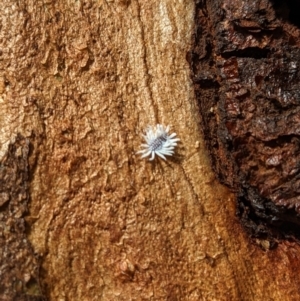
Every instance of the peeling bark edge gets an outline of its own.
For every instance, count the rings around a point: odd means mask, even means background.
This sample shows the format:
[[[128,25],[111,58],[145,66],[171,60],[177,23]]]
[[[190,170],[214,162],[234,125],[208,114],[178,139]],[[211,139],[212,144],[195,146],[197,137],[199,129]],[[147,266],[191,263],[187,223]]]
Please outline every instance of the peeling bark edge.
[[[14,300],[23,301],[45,301],[40,284],[39,278],[40,260],[34,251],[26,235],[26,226],[25,217],[29,200],[29,180],[28,160],[30,149],[30,143],[28,139],[19,134],[15,137],[15,141],[10,143],[7,153],[2,159],[0,163],[0,228],[1,232],[0,239],[0,250],[1,254],[0,259],[0,301],[7,301]]]
[[[298,183],[299,165],[295,160],[291,160],[290,156],[299,157],[300,138],[297,127],[297,121],[300,113],[298,101],[300,88],[299,84],[300,76],[291,67],[294,61],[299,61],[300,54],[298,42],[300,36],[299,29],[282,16],[281,6],[276,10],[273,2],[267,0],[244,2],[221,0],[196,1],[195,20],[195,30],[192,50],[188,55],[196,97],[201,115],[203,132],[210,155],[213,168],[219,180],[228,186],[235,192],[238,205],[238,213],[244,226],[251,236],[270,241],[269,247],[275,246],[277,241],[291,238],[299,240],[299,231],[300,220],[299,216]],[[285,174],[296,170],[296,176],[293,177]],[[287,104],[285,101],[287,92],[289,92]],[[258,127],[258,121],[263,121],[262,125]],[[279,158],[277,162],[271,159]]]

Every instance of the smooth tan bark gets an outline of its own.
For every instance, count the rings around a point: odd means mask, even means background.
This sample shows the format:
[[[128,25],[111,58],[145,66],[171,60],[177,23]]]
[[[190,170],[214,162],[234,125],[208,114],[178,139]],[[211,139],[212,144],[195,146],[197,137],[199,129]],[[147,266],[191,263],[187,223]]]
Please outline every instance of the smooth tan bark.
[[[298,300],[299,286],[298,266],[299,246],[291,243],[282,243],[275,251],[265,251],[251,242],[241,227],[235,215],[235,201],[232,194],[215,180],[205,149],[186,56],[192,41],[194,15],[194,1],[165,0],[161,1],[38,1],[26,0],[20,1],[2,0],[1,59],[1,156],[6,153],[8,145],[18,133],[29,138],[32,148],[29,164],[31,174],[30,185],[29,237],[34,249],[42,258],[41,280],[46,297],[50,300],[281,300]],[[142,140],[141,134],[146,127],[157,123],[170,124],[181,140],[175,156],[168,161],[156,160],[152,163],[136,155]]]

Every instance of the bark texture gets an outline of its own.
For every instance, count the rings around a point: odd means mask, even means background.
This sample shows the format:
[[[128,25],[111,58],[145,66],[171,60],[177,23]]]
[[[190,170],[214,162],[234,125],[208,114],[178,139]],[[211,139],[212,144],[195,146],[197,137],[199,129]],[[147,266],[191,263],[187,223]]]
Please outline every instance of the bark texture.
[[[27,159],[29,212],[20,214],[27,224],[26,239],[29,238],[36,258],[40,258],[40,273],[36,276],[43,286],[36,296],[42,293],[47,300],[112,300],[169,300],[298,300],[299,288],[299,246],[292,242],[282,242],[274,251],[268,251],[269,240],[257,240],[264,250],[249,240],[235,215],[235,197],[214,178],[204,146],[189,68],[185,56],[191,47],[195,8],[195,2],[174,0],[154,1],[121,0],[117,1],[63,1],[3,0],[0,7],[1,21],[1,79],[0,90],[1,156],[5,159],[22,136],[31,150]],[[166,162],[158,159],[152,163],[141,159],[136,154],[142,141],[141,135],[146,126],[157,123],[169,124],[181,140],[176,155]],[[24,278],[24,264],[18,264],[18,279]],[[1,285],[7,283],[0,277]],[[207,47],[205,42],[198,47]]]
[[[22,301],[29,300],[43,300],[43,296],[39,282],[39,259],[34,252],[26,234],[26,226],[24,216],[28,213],[29,191],[29,179],[28,162],[29,150],[29,140],[18,134],[14,143],[9,145],[7,153],[2,159],[0,163],[0,246],[0,300],[17,300]]]
[[[205,133],[215,168],[221,180],[233,188],[237,193],[244,222],[255,235],[280,238],[289,235],[298,236],[300,220],[299,216],[300,204],[299,200],[300,184],[299,168],[300,150],[299,128],[300,116],[299,98],[300,94],[300,75],[299,70],[300,46],[299,42],[300,30],[294,23],[297,3],[280,1],[272,2],[265,0],[240,3],[236,1],[214,1],[200,2],[197,7],[197,15],[196,22],[198,26],[195,42],[195,49],[192,65],[194,69],[194,78],[205,129]]]

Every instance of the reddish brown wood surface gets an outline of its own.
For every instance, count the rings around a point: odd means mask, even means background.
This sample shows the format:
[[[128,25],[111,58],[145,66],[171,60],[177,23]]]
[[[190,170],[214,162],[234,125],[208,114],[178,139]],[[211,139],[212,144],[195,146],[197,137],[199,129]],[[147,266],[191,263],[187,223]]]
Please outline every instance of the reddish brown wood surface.
[[[199,113],[186,54],[190,51],[194,28],[195,1],[166,0],[162,1],[64,1],[2,0],[0,8],[1,22],[0,123],[1,169],[7,157],[18,163],[21,157],[10,150],[19,149],[19,136],[29,145],[29,153],[2,183],[3,187],[10,188],[10,179],[17,179],[25,166],[28,177],[17,183],[5,204],[0,207],[1,222],[6,222],[6,208],[18,205],[16,191],[25,187],[26,198],[20,198],[20,206],[27,203],[28,211],[21,211],[20,219],[26,222],[19,234],[24,240],[24,255],[31,247],[34,253],[29,256],[30,269],[22,260],[6,261],[2,259],[0,269],[8,278],[0,277],[0,300],[40,300],[44,298],[51,301],[88,300],[151,300],[156,301],[197,300],[266,300],[295,301],[299,299],[299,245],[290,241],[281,241],[276,249],[269,250],[270,240],[253,240],[245,233],[236,214],[236,200],[234,194],[219,183],[211,169],[201,131],[203,125]],[[157,160],[151,163],[136,155],[142,141],[142,133],[145,128],[156,123],[169,124],[181,140],[175,156],[167,161]],[[217,24],[213,18],[219,9],[226,12],[223,2],[215,2],[220,6],[212,6],[212,2],[201,1],[206,8],[196,14],[203,14],[202,25],[210,35],[212,44],[217,42],[212,38]],[[4,268],[7,263],[14,265],[14,278],[20,286],[10,289],[10,276]],[[2,255],[9,241],[1,232],[0,249]],[[208,101],[215,95],[203,86],[202,97]],[[205,49],[207,44],[205,38],[198,48]],[[20,250],[12,247],[11,252],[17,256]]]

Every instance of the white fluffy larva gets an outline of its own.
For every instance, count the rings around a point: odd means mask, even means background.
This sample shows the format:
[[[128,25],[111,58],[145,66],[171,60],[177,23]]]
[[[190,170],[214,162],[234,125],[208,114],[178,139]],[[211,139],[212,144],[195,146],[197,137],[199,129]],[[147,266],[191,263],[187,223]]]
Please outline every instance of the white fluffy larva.
[[[154,159],[156,155],[160,157],[166,161],[165,155],[172,156],[174,153],[174,149],[180,139],[176,138],[176,133],[168,134],[169,130],[169,126],[165,127],[161,124],[157,124],[156,128],[148,127],[145,132],[147,132],[143,136],[147,144],[140,145],[145,149],[136,152],[142,154],[141,158],[145,158],[151,154],[150,161]]]

